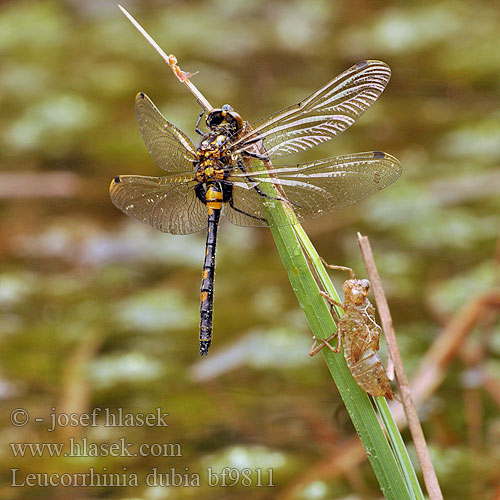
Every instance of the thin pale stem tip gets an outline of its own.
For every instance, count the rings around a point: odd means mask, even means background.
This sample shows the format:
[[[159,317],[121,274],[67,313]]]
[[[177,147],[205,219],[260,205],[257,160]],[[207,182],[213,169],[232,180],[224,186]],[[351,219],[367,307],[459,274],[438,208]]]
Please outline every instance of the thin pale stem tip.
[[[118,6],[123,13],[136,28],[146,39],[160,55],[170,67],[178,79],[187,86],[202,106],[209,112],[214,108],[211,105],[207,100],[190,80],[191,74],[181,70],[177,63],[177,58],[173,55],[167,55],[163,50],[146,31],[125,8],[118,4]]]

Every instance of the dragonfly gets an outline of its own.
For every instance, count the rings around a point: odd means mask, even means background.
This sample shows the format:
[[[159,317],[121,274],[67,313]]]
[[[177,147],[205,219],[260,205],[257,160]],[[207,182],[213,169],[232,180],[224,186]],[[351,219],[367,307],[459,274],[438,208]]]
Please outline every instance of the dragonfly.
[[[386,371],[378,354],[380,336],[383,330],[375,321],[375,309],[368,298],[371,283],[366,279],[356,279],[355,273],[350,267],[331,265],[321,258],[324,265],[329,269],[349,271],[351,277],[343,283],[344,302],[340,303],[323,291],[319,292],[331,306],[332,315],[337,326],[337,331],[326,339],[320,339],[314,338],[314,343],[308,355],[313,356],[325,346],[337,355],[344,345],[344,358],[349,369],[357,384],[367,393],[375,397],[383,396],[389,399],[394,397]],[[339,306],[344,310],[344,314],[339,319],[333,306]],[[337,337],[337,345],[335,348],[329,343]]]
[[[375,151],[338,156],[297,164],[278,166],[271,162],[319,145],[342,133],[380,96],[390,79],[390,67],[381,61],[367,60],[357,63],[297,104],[288,107],[250,125],[228,104],[210,111],[206,118],[206,132],[199,128],[204,111],[200,114],[194,130],[202,137],[198,147],[182,131],[166,120],[149,98],[142,92],[136,95],[135,110],[139,128],[146,146],[157,166],[166,171],[167,175],[160,177],[121,175],[115,177],[109,186],[112,203],[127,215],[166,233],[187,234],[207,230],[206,247],[202,276],[199,337],[200,355],[207,355],[212,339],[215,256],[218,225],[222,214],[235,225],[265,227],[294,223],[288,218],[273,217],[273,208],[277,203],[289,205],[299,222],[315,218],[359,201],[388,186],[401,175],[400,161],[387,153]]]

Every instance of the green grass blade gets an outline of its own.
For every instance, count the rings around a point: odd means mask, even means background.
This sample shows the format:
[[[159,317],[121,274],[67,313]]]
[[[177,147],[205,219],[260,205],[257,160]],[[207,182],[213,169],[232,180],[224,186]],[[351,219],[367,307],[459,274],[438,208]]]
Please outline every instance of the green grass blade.
[[[330,312],[329,308],[319,293],[319,288],[308,264],[304,251],[305,250],[326,291],[334,298],[339,298],[313,246],[300,225],[281,225],[284,218],[291,223],[296,222],[293,212],[289,211],[286,206],[278,202],[269,202],[269,222],[281,221],[279,225],[271,228],[277,248],[299,303],[316,338],[327,338],[335,331],[336,327]],[[385,498],[389,500],[413,500],[420,497],[409,492],[405,477],[412,475],[403,473],[384,433],[368,395],[357,385],[349,371],[342,355],[337,355],[324,348],[322,353],[366,452]]]
[[[397,458],[403,475],[406,481],[407,487],[415,500],[424,500],[424,496],[419,483],[417,477],[406,448],[398,428],[393,418],[385,398],[374,398],[376,406],[383,421],[392,447]]]

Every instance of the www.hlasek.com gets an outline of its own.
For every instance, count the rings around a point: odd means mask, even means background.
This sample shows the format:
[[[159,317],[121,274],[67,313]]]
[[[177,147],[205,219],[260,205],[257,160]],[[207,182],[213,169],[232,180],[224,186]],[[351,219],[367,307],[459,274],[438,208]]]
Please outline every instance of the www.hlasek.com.
[[[13,457],[105,457],[109,456],[114,457],[144,457],[148,456],[159,457],[182,457],[182,448],[180,443],[140,443],[136,446],[132,443],[126,441],[125,437],[120,438],[114,442],[93,442],[85,438],[77,439],[70,437],[66,442],[48,443],[9,443]]]
[[[94,442],[86,437],[78,438],[70,437],[63,442],[36,442],[13,442],[9,443],[12,455],[16,457],[62,457],[143,457],[147,456],[162,457],[183,457],[180,443],[163,442],[151,443],[144,442],[136,445],[127,441],[125,437],[121,437],[112,442]],[[79,427],[168,427],[167,418],[169,413],[164,413],[157,407],[153,413],[125,413],[121,407],[111,412],[109,408],[95,408],[89,413],[57,413],[54,407],[48,418],[37,417],[33,420],[38,423],[48,423],[47,432],[53,433],[57,428],[68,427],[72,428]],[[30,421],[30,415],[25,409],[17,408],[11,412],[11,424],[17,427],[25,427]]]

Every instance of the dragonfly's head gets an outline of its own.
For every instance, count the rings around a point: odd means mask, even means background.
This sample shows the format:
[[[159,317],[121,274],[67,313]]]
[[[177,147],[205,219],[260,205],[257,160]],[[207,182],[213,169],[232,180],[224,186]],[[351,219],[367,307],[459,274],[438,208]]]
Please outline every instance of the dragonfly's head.
[[[354,305],[363,305],[368,296],[370,288],[370,284],[369,280],[365,279],[351,279],[345,281],[343,285],[343,291],[345,295],[345,301]]]
[[[242,129],[243,125],[243,120],[239,114],[233,110],[232,106],[225,104],[219,109],[214,109],[207,115],[206,123],[210,130],[216,131],[223,130],[230,134],[235,133]]]

